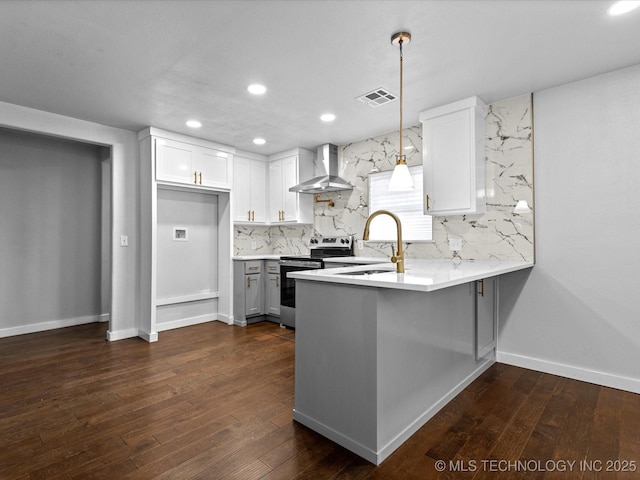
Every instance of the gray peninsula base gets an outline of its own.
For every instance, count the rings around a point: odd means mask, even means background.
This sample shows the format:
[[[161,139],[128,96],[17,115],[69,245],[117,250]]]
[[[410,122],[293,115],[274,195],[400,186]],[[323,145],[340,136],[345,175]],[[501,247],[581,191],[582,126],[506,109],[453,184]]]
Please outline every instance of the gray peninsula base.
[[[495,349],[491,348],[484,357],[476,360],[478,336],[476,281],[428,292],[358,286],[305,280],[298,278],[296,282],[296,342],[294,419],[375,464],[379,464],[423,425],[456,395],[495,362]],[[493,306],[497,297],[492,295]]]

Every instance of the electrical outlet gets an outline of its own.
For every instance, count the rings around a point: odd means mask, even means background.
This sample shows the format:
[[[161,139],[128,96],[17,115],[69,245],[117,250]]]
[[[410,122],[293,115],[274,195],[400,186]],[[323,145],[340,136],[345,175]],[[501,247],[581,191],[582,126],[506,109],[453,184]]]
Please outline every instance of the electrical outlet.
[[[364,243],[362,239],[361,241],[359,238],[358,243],[358,247],[361,251],[364,247]]]
[[[453,238],[449,239],[449,247],[450,251],[461,251],[462,247],[462,239],[460,238]]]
[[[120,246],[123,247],[128,247],[128,236],[126,235],[121,235],[120,242]]]
[[[255,250],[257,249],[257,245],[256,241],[252,241],[251,246],[252,249]]]

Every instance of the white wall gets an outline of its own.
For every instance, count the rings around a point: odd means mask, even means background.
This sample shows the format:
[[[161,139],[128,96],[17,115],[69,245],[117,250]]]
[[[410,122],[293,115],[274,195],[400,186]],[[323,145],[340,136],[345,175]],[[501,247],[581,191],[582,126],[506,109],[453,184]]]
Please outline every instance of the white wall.
[[[6,103],[0,102],[0,126],[60,137],[110,147],[111,151],[111,245],[111,265],[112,269],[110,323],[107,338],[114,340],[138,335],[138,311],[139,293],[138,265],[140,256],[139,231],[138,186],[139,182],[138,169],[138,149],[137,138],[135,133],[63,116]],[[120,235],[129,235],[129,247],[120,247]]]
[[[640,219],[638,195],[640,175],[640,65],[578,82],[534,93],[536,266],[530,272],[513,274],[501,279],[501,316],[498,360],[504,362],[640,393],[640,283],[636,275],[640,270],[638,243],[640,236]]]

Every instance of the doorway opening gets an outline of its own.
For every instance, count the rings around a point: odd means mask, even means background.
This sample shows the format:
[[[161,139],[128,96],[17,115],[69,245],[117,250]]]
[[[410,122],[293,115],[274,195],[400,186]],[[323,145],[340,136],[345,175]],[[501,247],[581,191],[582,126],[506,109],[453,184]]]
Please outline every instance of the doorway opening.
[[[10,336],[93,322],[110,320],[111,296],[111,148],[47,135],[0,127],[0,261],[3,266],[0,272],[0,336]]]

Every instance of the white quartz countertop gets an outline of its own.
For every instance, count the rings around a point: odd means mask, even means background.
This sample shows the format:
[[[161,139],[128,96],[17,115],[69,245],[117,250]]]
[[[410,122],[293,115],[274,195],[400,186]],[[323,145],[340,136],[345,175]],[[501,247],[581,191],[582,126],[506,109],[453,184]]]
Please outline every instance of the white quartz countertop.
[[[385,259],[380,257],[366,257],[350,256],[345,257],[331,257],[323,258],[324,263],[339,263],[359,265],[376,264],[383,262],[385,262]]]
[[[386,259],[379,257],[365,257],[350,256],[346,257],[332,257],[324,258],[323,260],[328,263],[339,263],[359,265],[374,264],[384,262]],[[276,254],[254,254],[233,256],[232,260],[242,261],[261,260],[278,260],[283,256],[294,256],[297,254],[286,254],[278,253]]]
[[[349,285],[419,291],[432,291],[533,267],[534,263],[526,262],[474,261],[462,261],[459,265],[455,265],[451,260],[433,260],[409,259],[405,262],[405,273],[397,274],[395,264],[388,262],[357,266],[294,272],[288,273],[289,277],[302,280],[326,282]],[[361,275],[356,273],[364,271],[378,269],[386,272]]]
[[[248,255],[232,256],[232,260],[240,261],[263,260],[279,260],[283,254],[256,254],[252,255]]]

